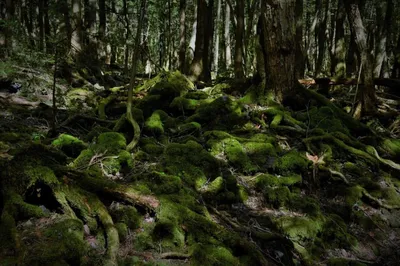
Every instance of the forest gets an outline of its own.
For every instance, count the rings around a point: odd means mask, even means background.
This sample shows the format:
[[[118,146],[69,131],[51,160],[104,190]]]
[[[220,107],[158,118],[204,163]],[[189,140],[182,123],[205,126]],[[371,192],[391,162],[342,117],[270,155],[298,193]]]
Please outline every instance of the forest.
[[[139,265],[220,265],[320,265],[337,266],[400,265],[400,1],[393,0],[1,0],[0,5],[0,266],[84,265],[126,266]]]

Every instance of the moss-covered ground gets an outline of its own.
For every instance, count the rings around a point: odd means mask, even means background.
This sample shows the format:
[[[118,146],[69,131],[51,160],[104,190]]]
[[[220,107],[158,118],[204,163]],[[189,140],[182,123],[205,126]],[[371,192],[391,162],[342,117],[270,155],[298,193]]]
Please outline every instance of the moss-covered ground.
[[[116,124],[124,109],[125,87],[112,88],[103,96],[86,89],[75,89],[65,94],[65,105],[76,113],[59,112],[60,124],[57,137],[47,137],[47,110],[41,106],[32,111],[10,106],[0,116],[0,157],[0,265],[314,265],[390,265],[400,259],[400,159],[400,145],[398,137],[389,132],[377,134],[374,129],[364,132],[356,131],[333,110],[326,106],[313,105],[296,112],[277,105],[257,105],[248,94],[241,98],[235,91],[244,91],[227,82],[199,90],[180,72],[164,72],[136,88],[133,115],[140,125],[142,133],[138,144],[132,152],[127,152],[127,145],[134,135],[129,124]],[[83,116],[82,105],[89,110]],[[24,118],[29,113],[32,123]]]

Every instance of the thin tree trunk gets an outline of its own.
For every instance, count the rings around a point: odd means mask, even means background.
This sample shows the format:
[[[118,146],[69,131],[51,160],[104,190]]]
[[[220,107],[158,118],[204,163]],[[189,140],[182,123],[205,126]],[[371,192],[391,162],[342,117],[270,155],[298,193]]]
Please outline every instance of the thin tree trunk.
[[[44,30],[44,18],[43,13],[44,5],[43,1],[45,0],[39,0],[38,3],[38,14],[37,18],[39,31],[39,50],[42,52],[44,52],[44,43],[45,39]]]
[[[368,52],[367,41],[367,34],[365,29],[363,23],[360,12],[359,7],[356,0],[345,0],[345,6],[348,18],[350,23],[350,27],[355,37],[355,41],[358,50],[361,56],[361,61],[362,69],[361,73],[364,84],[360,89],[357,96],[358,102],[354,112],[354,118],[360,118],[362,114],[374,113],[376,110],[376,105],[377,101],[375,93],[373,78],[373,72],[372,55]]]
[[[180,32],[179,51],[179,69],[182,73],[186,73],[186,0],[180,0],[179,14],[180,14]]]
[[[127,111],[127,120],[132,124],[134,131],[134,136],[131,142],[128,144],[126,149],[131,152],[138,142],[140,138],[140,128],[137,122],[133,119],[132,112],[133,90],[135,82],[137,69],[137,64],[139,56],[140,46],[141,34],[144,21],[144,17],[146,12],[146,0],[141,0],[140,13],[138,20],[138,25],[136,34],[135,43],[132,59],[132,63],[131,76],[130,82],[128,90]]]
[[[129,48],[128,43],[130,36],[130,26],[129,28],[130,22],[128,16],[128,11],[127,0],[123,0],[123,9],[125,24],[125,41],[124,60],[124,71],[127,72],[128,72],[129,53]]]
[[[98,11],[99,17],[99,28],[98,32],[99,38],[98,55],[101,57],[105,55],[105,63],[106,65],[110,65],[111,61],[111,49],[107,43],[105,43],[106,29],[107,22],[106,11],[106,5],[105,0],[99,0],[98,4],[99,6],[99,13]]]
[[[216,23],[215,32],[214,57],[214,71],[216,75],[218,75],[219,67],[219,44],[220,38],[219,40],[220,34],[219,27],[219,23],[221,19],[221,4],[222,0],[217,0],[217,14]]]
[[[346,49],[345,42],[344,27],[345,13],[346,11],[344,7],[344,0],[338,0],[338,6],[336,15],[335,38],[334,50],[333,55],[333,60],[332,64],[335,77],[340,79],[345,77],[346,73],[346,65],[345,61],[346,57]]]
[[[316,41],[318,44],[316,61],[315,68],[315,76],[318,76],[321,72],[322,70],[325,53],[326,45],[326,34],[327,22],[329,7],[329,0],[325,0],[324,3],[321,3],[321,0],[318,0],[318,5],[316,6],[318,14],[320,15],[318,19],[316,34]],[[323,8],[323,13],[322,11]]]
[[[231,9],[227,2],[225,4],[225,18],[224,22],[225,24],[224,29],[225,57],[225,66],[227,70],[229,70],[232,64],[231,47],[230,31],[231,15]]]
[[[205,27],[206,19],[207,7],[205,0],[197,0],[197,19],[195,47],[194,56],[193,60],[190,67],[190,74],[189,78],[193,81],[197,81],[203,73],[204,63],[203,61],[204,57],[204,53]]]
[[[53,50],[53,48],[51,42],[51,32],[49,16],[49,0],[44,0],[44,27],[45,37],[46,51],[47,53],[51,53]]]
[[[81,51],[82,47],[82,19],[81,0],[72,0],[72,10],[73,18],[72,16],[73,22],[73,29],[72,33],[71,42],[72,50],[74,54],[78,54]]]
[[[377,9],[378,35],[379,34],[378,42],[376,46],[376,50],[375,55],[376,53],[374,68],[374,77],[380,77],[384,60],[386,60],[387,56],[387,40],[390,32],[390,28],[392,24],[392,21],[394,5],[392,0],[386,0],[386,15],[383,23],[381,22],[383,18],[383,12],[385,3],[379,3],[379,7]]]
[[[244,4],[244,0],[238,0],[236,4],[236,10],[237,22],[235,35],[235,39],[236,43],[235,46],[234,67],[235,77],[238,79],[243,79],[244,77],[243,62],[243,47],[244,25],[244,11],[245,7]]]

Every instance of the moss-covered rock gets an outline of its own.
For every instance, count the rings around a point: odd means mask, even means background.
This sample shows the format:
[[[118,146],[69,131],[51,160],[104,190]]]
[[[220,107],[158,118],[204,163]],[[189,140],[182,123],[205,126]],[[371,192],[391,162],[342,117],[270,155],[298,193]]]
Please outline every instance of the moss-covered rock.
[[[217,160],[205,150],[204,150],[202,146],[196,142],[192,141],[189,141],[185,144],[178,144],[174,143],[170,144],[165,148],[164,155],[164,163],[168,172],[179,177],[188,184],[198,189],[206,182],[208,178],[216,178],[219,173],[219,164]]]
[[[239,259],[232,255],[231,251],[222,246],[204,245],[199,244],[195,246],[193,252],[191,262],[192,265],[204,265],[204,263],[211,266],[240,265]]]
[[[73,136],[66,134],[61,134],[57,139],[53,140],[52,145],[58,148],[64,152],[64,153],[70,157],[76,158],[80,153],[81,151],[87,147],[87,146],[84,142],[77,138]]]
[[[311,163],[311,162],[306,159],[304,155],[299,152],[295,150],[292,150],[285,154],[277,160],[274,166],[275,166],[276,170],[280,172],[282,174],[288,174],[291,172],[301,173],[306,172],[308,167]]]

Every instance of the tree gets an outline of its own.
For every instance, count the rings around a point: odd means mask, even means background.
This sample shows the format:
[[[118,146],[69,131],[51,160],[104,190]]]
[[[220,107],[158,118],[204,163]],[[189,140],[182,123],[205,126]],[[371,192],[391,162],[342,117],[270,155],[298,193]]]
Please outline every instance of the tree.
[[[211,77],[210,78],[209,59],[209,45],[212,39],[212,25],[210,20],[212,20],[212,16],[213,0],[211,0],[207,5],[207,1],[203,0],[197,0],[197,20],[195,48],[194,57],[192,62],[190,66],[190,74],[189,78],[193,81],[198,81],[199,79],[203,81],[209,81]]]
[[[263,10],[260,16],[258,24],[259,38],[262,53],[259,53],[258,60],[264,64],[263,72],[260,76],[265,76],[264,86],[267,86],[260,96],[264,98],[268,97],[278,102],[282,103],[285,98],[294,94],[297,82],[295,69],[296,61],[296,43],[295,8],[296,0],[269,0]]]
[[[350,24],[350,28],[352,33],[355,38],[355,43],[359,52],[361,56],[361,67],[360,65],[361,75],[364,86],[360,86],[361,89],[358,92],[357,96],[358,102],[355,109],[354,114],[354,118],[360,118],[362,114],[374,113],[376,111],[376,107],[377,99],[375,93],[373,77],[373,71],[372,56],[368,50],[367,41],[367,33],[363,24],[360,11],[358,4],[356,0],[349,0],[345,2],[345,6],[348,18]]]
[[[180,14],[180,30],[179,49],[179,70],[183,73],[187,72],[186,71],[186,0],[180,0],[179,14]]]
[[[243,62],[243,47],[244,25],[244,8],[245,10],[244,0],[237,0],[236,3],[236,15],[237,19],[235,35],[235,42],[236,40],[235,47],[234,65],[235,77],[238,79],[243,79],[244,77]]]

